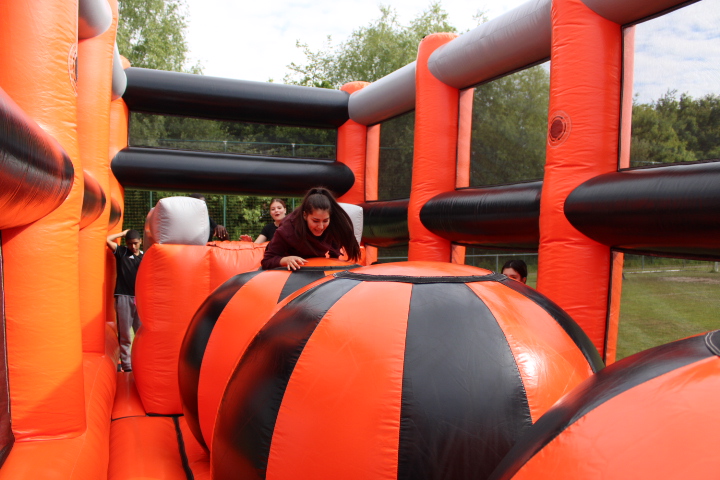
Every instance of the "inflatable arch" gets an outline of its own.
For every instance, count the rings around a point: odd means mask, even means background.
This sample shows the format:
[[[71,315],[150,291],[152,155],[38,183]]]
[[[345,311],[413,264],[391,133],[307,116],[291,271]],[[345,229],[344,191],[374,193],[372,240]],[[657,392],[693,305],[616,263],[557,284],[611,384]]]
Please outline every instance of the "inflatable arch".
[[[506,355],[505,370],[483,374],[492,379],[522,373],[500,400],[512,403],[518,432],[502,432],[505,450],[559,398],[577,385],[602,385],[638,363],[617,364],[607,377],[597,377],[597,370],[615,359],[623,252],[719,260],[720,226],[715,220],[720,204],[720,161],[628,170],[634,24],[692,3],[678,0],[533,0],[460,36],[443,33],[431,34],[420,43],[416,61],[373,83],[353,82],[335,90],[208,77],[135,68],[121,58],[114,40],[119,19],[116,0],[28,1],[0,5],[0,278],[0,312],[0,479],[225,479],[240,465],[248,478],[288,478],[289,472],[317,475],[316,467],[296,469],[289,459],[306,455],[301,448],[278,458],[270,441],[295,428],[293,411],[303,411],[303,392],[338,374],[322,362],[311,365],[287,355],[278,360],[263,345],[285,352],[287,331],[298,355],[322,355],[346,345],[359,349],[342,362],[346,369],[370,361],[385,375],[383,395],[396,401],[389,417],[372,417],[385,445],[397,445],[403,401],[422,411],[401,376],[423,362],[407,363],[406,346],[422,357],[428,344],[421,334],[405,345],[405,323],[433,309],[414,297],[389,308],[394,323],[379,321],[385,313],[372,294],[378,283],[391,292],[428,292],[445,306],[448,291],[459,298],[463,328],[473,328],[471,305],[492,305],[493,346]],[[336,192],[341,202],[362,206],[364,266],[377,260],[377,247],[409,244],[409,263],[395,266],[367,266],[355,273],[329,274],[358,266],[318,260],[318,276],[302,282],[282,272],[255,275],[265,247],[241,242],[203,242],[205,230],[190,240],[177,232],[207,227],[205,207],[196,203],[181,224],[156,220],[188,198],[159,204],[147,227],[154,240],[138,274],[138,307],[144,320],[133,351],[133,373],[116,372],[118,353],[113,302],[114,260],[105,247],[105,236],[122,228],[124,188],[297,196],[320,182]],[[548,60],[552,60],[546,162],[542,182],[469,188],[472,88]],[[130,112],[332,129],[338,132],[337,159],[325,160],[237,155],[127,146]],[[412,189],[408,199],[378,200],[380,135],[385,121],[415,111]],[[538,291],[520,290],[501,275],[462,265],[465,246],[532,249],[539,251]],[[397,478],[399,471],[420,478],[453,466],[435,458],[460,458],[472,476],[479,471],[461,454],[433,450],[409,468],[401,452],[379,455],[364,437],[365,458],[343,451],[359,467],[342,478]],[[263,431],[256,450],[251,426],[268,420],[253,419],[239,446],[228,419],[245,419],[233,406],[253,404],[246,391],[264,384],[257,372],[283,370],[276,392],[290,391],[287,403],[272,399],[280,431]],[[539,308],[549,315],[542,337],[548,346],[562,345],[559,360],[574,382],[547,392],[541,385],[559,383],[522,359],[539,358],[528,318]],[[717,334],[692,341],[704,374],[717,382]],[[244,342],[231,345],[221,332],[237,332],[249,297],[266,303],[253,308],[256,323],[242,332]],[[357,322],[347,332],[334,320],[362,312],[372,315],[377,334]],[[330,421],[313,435],[329,449],[354,441],[333,442],[327,434],[342,430]],[[272,284],[266,299],[250,292],[256,277]],[[591,275],[567,276],[568,264],[582,264]],[[642,356],[643,368],[667,351],[670,347]],[[335,392],[330,381],[322,405],[332,406]],[[705,419],[710,437],[720,419]],[[344,417],[330,407],[312,412]],[[373,338],[381,338],[386,348],[370,348]],[[532,391],[535,401],[512,392]],[[585,396],[575,392],[572,404],[576,406]],[[475,338],[454,330],[454,339]],[[432,431],[435,444],[443,445],[439,432]],[[456,431],[470,431],[462,418]],[[433,391],[424,383],[414,393]],[[332,302],[317,292],[332,292]],[[296,311],[303,325],[292,323]],[[351,431],[364,432],[361,421]]]

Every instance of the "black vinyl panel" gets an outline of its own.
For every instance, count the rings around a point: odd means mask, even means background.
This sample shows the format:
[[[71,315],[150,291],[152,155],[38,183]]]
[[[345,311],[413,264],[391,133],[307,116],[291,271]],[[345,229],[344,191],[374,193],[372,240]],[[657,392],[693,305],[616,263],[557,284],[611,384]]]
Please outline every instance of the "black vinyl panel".
[[[537,250],[539,243],[539,218],[542,181],[526,183],[459,190],[438,195],[429,200],[421,209],[420,218],[424,226],[437,235],[457,243],[471,245],[528,250]]]
[[[408,219],[408,209],[409,199],[399,200],[371,202],[360,204],[363,209],[364,214],[363,225],[363,240],[365,244],[380,247],[389,247],[397,245],[407,244],[409,240]]]
[[[179,422],[179,417],[173,416],[172,418],[175,429],[178,442],[178,446],[181,459],[181,463],[187,480],[194,480],[194,475],[190,466],[186,451],[185,443],[181,428]]]
[[[631,252],[694,258],[720,259],[720,224],[717,220],[720,207],[720,160],[715,162],[675,165],[632,170],[603,174],[582,184],[570,193],[565,202],[565,215],[575,228],[592,239],[609,246]]]
[[[413,284],[407,332],[403,379],[403,390],[400,432],[398,479],[407,480],[432,479],[483,479],[493,470],[521,433],[532,424],[529,407],[520,373],[504,334],[486,305],[465,284]]]
[[[354,264],[345,266],[311,267],[303,267],[298,270],[292,271],[285,283],[278,299],[278,304],[287,297],[297,291],[315,281],[327,276],[327,272],[335,270],[343,271],[360,267],[360,265]],[[279,268],[275,270],[285,270],[285,268]]]
[[[338,196],[348,191],[354,183],[354,175],[346,165],[338,162],[307,159],[303,160],[274,157],[244,156],[226,154],[130,147],[119,152],[112,161],[112,171],[124,188],[131,188],[185,192],[194,191],[223,194],[235,194],[291,196],[303,196],[306,191],[318,185],[326,186]]]
[[[501,283],[507,287],[521,294],[535,303],[545,310],[563,329],[573,341],[580,350],[588,362],[593,372],[597,372],[605,367],[601,356],[592,342],[584,331],[562,308],[534,289],[520,282],[508,278],[502,274]]]
[[[131,111],[159,114],[206,118],[211,119],[325,128],[337,128],[349,119],[348,110],[349,94],[344,91],[264,82],[248,81],[139,68],[129,68],[125,70],[127,78],[127,86],[123,98]]]
[[[0,468],[9,454],[14,444],[15,438],[11,426],[10,396],[9,389],[7,358],[6,333],[6,326],[4,304],[4,283],[3,266],[2,243],[2,233],[0,230]]]
[[[112,198],[111,200],[110,215],[109,220],[108,229],[112,229],[120,220],[123,212],[122,207],[116,199]]]
[[[92,175],[87,172],[83,171],[84,177],[84,187],[80,226],[81,229],[91,224],[102,215],[106,204],[106,196],[100,184]]]
[[[300,295],[291,301],[272,317],[251,343],[231,376],[223,396],[214,433],[212,466],[215,480],[227,480],[241,478],[248,480],[265,478],[273,432],[284,393],[297,362],[307,342],[326,313],[340,298],[361,282],[339,279],[318,286]]]
[[[232,277],[219,286],[206,298],[192,318],[182,342],[180,350],[178,369],[178,377],[183,410],[188,426],[198,441],[203,447],[207,448],[201,430],[198,417],[198,395],[199,375],[206,348],[215,325],[228,303],[235,296],[236,292],[263,271],[253,271]]]
[[[48,214],[62,204],[69,194],[73,184],[74,168],[70,159],[59,143],[49,135],[22,110],[4,91],[0,88],[0,228],[8,228],[28,224]]]
[[[493,480],[510,480],[523,465],[546,445],[574,423],[599,406],[622,393],[664,374],[710,357],[713,353],[706,344],[706,335],[701,335],[659,346],[625,358],[601,370],[567,394],[562,400],[545,413],[517,443],[489,478]]]

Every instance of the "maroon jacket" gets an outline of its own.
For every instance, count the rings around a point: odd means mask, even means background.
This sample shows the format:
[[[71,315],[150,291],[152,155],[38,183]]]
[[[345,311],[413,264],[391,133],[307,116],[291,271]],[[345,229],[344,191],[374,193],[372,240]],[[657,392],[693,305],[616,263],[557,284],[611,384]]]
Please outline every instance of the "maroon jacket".
[[[319,238],[309,233],[307,246],[297,234],[295,230],[295,223],[300,215],[300,222],[302,219],[299,212],[293,212],[284,219],[270,242],[266,247],[265,255],[261,263],[263,269],[273,269],[281,266],[280,262],[283,257],[290,256],[298,256],[304,258],[323,257],[338,258],[341,254],[341,246],[327,239],[327,229]]]

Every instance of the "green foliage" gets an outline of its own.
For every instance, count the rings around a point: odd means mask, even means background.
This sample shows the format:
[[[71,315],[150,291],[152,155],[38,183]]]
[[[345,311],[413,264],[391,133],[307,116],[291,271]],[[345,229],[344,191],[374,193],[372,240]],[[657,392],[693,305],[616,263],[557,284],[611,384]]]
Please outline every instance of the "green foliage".
[[[188,48],[185,33],[187,26],[185,0],[120,0],[118,5],[120,22],[118,26],[117,39],[118,48],[121,54],[129,60],[132,66],[170,71],[186,71],[199,74],[200,67],[196,66],[185,70],[187,59]]]
[[[656,101],[649,104],[633,104],[631,159],[631,166],[635,166],[668,163],[690,162],[699,160],[720,159],[720,96],[712,93],[696,100],[686,93],[680,95],[678,100],[676,90],[670,90]]]
[[[336,46],[332,46],[332,38],[328,37],[324,47],[317,51],[311,50],[306,43],[297,42],[297,46],[302,49],[307,61],[303,64],[292,63],[287,67],[293,72],[285,76],[284,83],[308,86],[318,86],[326,88],[338,88],[346,83],[356,81],[375,81],[416,60],[418,45],[424,36],[438,32],[456,32],[455,28],[447,22],[448,15],[442,8],[440,2],[432,4],[406,27],[400,24],[395,10],[390,7],[380,6],[381,17],[366,26],[356,29],[347,40]]]
[[[266,224],[270,222],[269,206],[272,197],[255,197],[234,195],[204,194],[210,217],[219,224],[223,224],[227,229],[231,240],[238,240],[241,234],[247,234],[255,238]],[[142,232],[147,213],[160,199],[175,196],[186,196],[190,193],[166,192],[154,192],[135,190],[125,190],[125,203],[126,207],[122,229],[132,228]],[[288,203],[288,212],[292,209],[294,198],[282,198]]]
[[[484,84],[475,88],[473,105],[471,156],[471,185],[476,186],[512,183],[542,178],[545,161],[545,142],[549,97],[549,74],[543,66],[536,66]]]
[[[414,142],[414,135],[415,116],[413,111],[382,123],[380,134],[379,172],[378,177],[378,200],[384,200],[404,199],[410,197]]]

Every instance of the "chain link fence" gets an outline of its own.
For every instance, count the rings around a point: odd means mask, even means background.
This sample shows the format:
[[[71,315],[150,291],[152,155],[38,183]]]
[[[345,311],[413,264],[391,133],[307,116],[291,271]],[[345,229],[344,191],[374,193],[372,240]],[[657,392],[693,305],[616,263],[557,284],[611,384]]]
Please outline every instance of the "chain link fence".
[[[269,205],[272,197],[229,195],[203,194],[206,199],[209,215],[215,222],[226,227],[231,240],[238,240],[241,234],[246,234],[256,238],[264,226],[272,220],[269,214]],[[174,196],[187,196],[190,192],[185,193],[133,190],[127,189],[125,193],[125,206],[123,224],[123,229],[135,229],[142,232],[147,214],[152,207],[162,198]],[[288,207],[288,214],[301,199],[290,197],[284,197]]]

